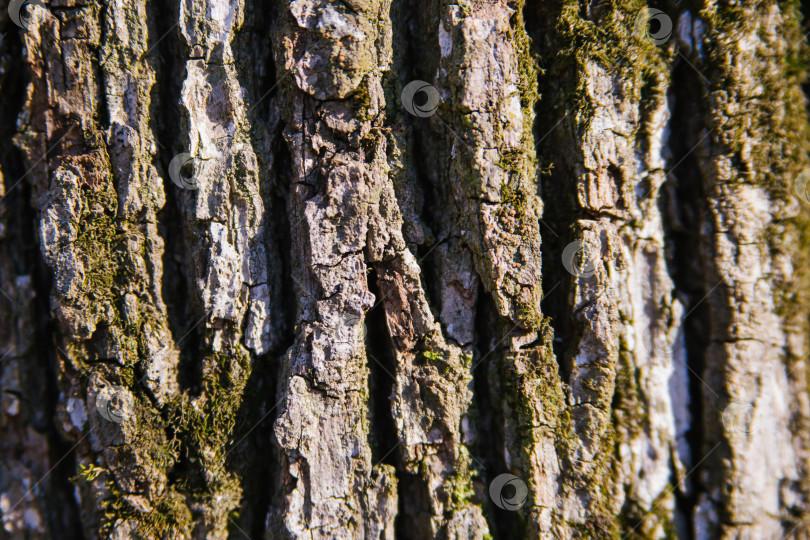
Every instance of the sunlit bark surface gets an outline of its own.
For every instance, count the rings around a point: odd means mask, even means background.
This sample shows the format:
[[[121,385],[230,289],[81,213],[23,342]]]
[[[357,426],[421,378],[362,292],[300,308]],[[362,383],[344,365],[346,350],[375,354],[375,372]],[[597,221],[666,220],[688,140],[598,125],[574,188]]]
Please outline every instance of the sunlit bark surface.
[[[810,506],[810,402],[807,389],[810,175],[805,82],[807,49],[800,2],[710,0],[646,4],[639,0],[344,0],[0,0],[0,539],[332,539],[805,538]]]

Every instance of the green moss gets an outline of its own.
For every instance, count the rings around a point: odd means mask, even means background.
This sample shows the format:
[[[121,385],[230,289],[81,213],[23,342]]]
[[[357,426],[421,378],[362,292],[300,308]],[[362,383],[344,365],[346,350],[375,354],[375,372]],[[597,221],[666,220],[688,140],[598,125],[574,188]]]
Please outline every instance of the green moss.
[[[234,428],[238,409],[243,399],[244,388],[250,372],[250,361],[246,352],[241,350],[230,354],[214,353],[203,359],[203,392],[198,398],[192,399],[186,394],[180,397],[176,407],[181,435],[196,448],[210,447],[216,454],[224,456],[225,446]]]
[[[79,464],[79,471],[77,477],[73,478],[80,478],[86,482],[90,483],[94,481],[102,472],[106,471],[106,468],[98,467],[91,463],[92,464]]]
[[[128,366],[134,366],[146,353],[144,327],[157,328],[161,323],[148,312],[139,308],[135,314],[130,314],[130,321],[124,315],[124,295],[132,291],[137,298],[137,290],[133,291],[133,284],[141,282],[141,277],[127,260],[128,241],[131,237],[140,238],[136,225],[118,215],[117,196],[109,179],[94,186],[86,185],[82,187],[82,212],[79,218],[77,239],[74,245],[74,250],[84,269],[84,280],[81,288],[87,299],[90,318],[99,320],[105,328],[107,337],[121,355],[118,360]],[[90,367],[85,364],[76,366],[86,372]]]
[[[546,444],[550,439],[554,442],[562,473],[560,477],[562,496],[580,496],[584,489],[590,494],[588,517],[584,523],[568,523],[563,525],[563,516],[555,514],[551,518],[559,525],[570,527],[585,537],[619,537],[619,528],[615,520],[618,509],[613,507],[610,479],[616,478],[614,450],[616,435],[610,422],[609,405],[596,410],[603,418],[592,427],[599,432],[599,444],[602,451],[597,451],[595,461],[586,466],[575,458],[582,443],[574,428],[574,412],[567,402],[552,346],[554,334],[545,320],[541,328],[542,344],[536,348],[507,354],[504,359],[504,394],[514,418],[518,437],[516,470],[532,471],[532,451],[540,444]],[[537,487],[530,483],[530,492],[534,493]]]
[[[118,490],[112,481],[107,481],[106,485],[109,497],[101,501],[100,507],[102,518],[100,530],[107,538],[111,535],[116,524],[120,521],[128,521],[134,524],[137,537],[147,540],[161,540],[169,538],[190,538],[193,522],[192,516],[182,496],[171,488],[162,495],[152,502],[152,508],[148,513],[143,513],[140,507],[135,506],[125,494]]]
[[[648,4],[640,0],[621,0],[600,6],[599,20],[589,20],[583,17],[580,3],[575,0],[539,4],[537,16],[553,22],[553,33],[544,36],[544,44],[541,48],[541,57],[547,57],[553,67],[546,75],[554,82],[552,95],[545,96],[546,101],[571,112],[570,117],[584,129],[587,129],[596,109],[586,84],[591,66],[597,66],[629,83],[628,87],[638,97],[645,80],[655,81],[668,72],[668,61],[674,51],[667,45],[658,45],[638,34],[635,27],[635,20]]]
[[[534,449],[550,440],[558,442],[569,439],[569,416],[566,400],[552,348],[553,332],[547,321],[543,321],[540,332],[543,344],[531,349],[505,353],[500,362],[502,372],[503,392],[507,412],[513,419],[514,432],[507,434],[507,440],[510,444],[509,451],[512,456],[514,470],[524,472],[521,476],[529,488],[530,495],[536,493],[538,488],[532,481],[539,471],[533,471],[535,464],[532,455]],[[527,512],[536,502],[530,498],[525,508]],[[519,523],[520,527],[525,527],[527,523]],[[556,521],[560,516],[552,516]],[[526,534],[518,531],[514,534]]]
[[[422,355],[429,360],[436,361],[436,362],[443,361],[445,357],[441,354],[431,351],[424,351],[423,350]]]
[[[652,502],[649,507],[641,507],[632,500],[628,502],[620,516],[619,523],[620,529],[623,533],[622,537],[631,540],[644,540],[654,538],[660,538],[659,531],[663,532],[665,539],[677,539],[673,519],[666,503],[668,499],[672,498],[677,486],[669,485]]]
[[[619,354],[613,403],[614,417],[615,424],[623,429],[628,434],[627,438],[631,439],[641,434],[645,427],[649,425],[649,404],[644,402],[639,391],[641,384],[638,371],[635,367],[632,351],[621,350]]]
[[[233,505],[240,497],[240,486],[234,475],[226,470],[226,455],[250,370],[249,355],[241,349],[228,354],[211,354],[203,360],[203,394],[193,401],[187,393],[179,397],[164,410],[166,421],[156,411],[150,401],[140,396],[141,388],[134,367],[148,352],[149,334],[162,326],[158,316],[136,301],[125,314],[124,295],[141,279],[126,259],[128,234],[138,227],[117,215],[117,197],[108,183],[94,188],[85,187],[76,250],[84,265],[86,274],[83,290],[98,311],[107,338],[120,353],[125,366],[94,362],[83,349],[75,348],[69,354],[86,381],[91,370],[100,370],[107,381],[130,388],[135,397],[133,426],[128,444],[116,451],[122,460],[137,463],[134,473],[149,478],[162,475],[176,463],[180,454],[186,455],[200,474],[190,474],[191,483],[170,488],[152,502],[153,509],[146,513],[109,478],[105,482],[108,494],[101,503],[102,519],[101,534],[106,537],[120,520],[132,521],[140,538],[177,538],[190,536],[192,519],[184,496],[176,491],[178,487],[218,513],[220,505]],[[90,482],[101,474],[99,467],[81,467],[78,476]],[[166,440],[166,424],[176,427],[173,438]],[[215,502],[219,495],[224,503]]]
[[[111,383],[129,388],[134,397],[134,414],[119,426],[126,442],[105,448],[106,463],[120,476],[117,481],[111,470],[92,464],[80,464],[75,479],[77,486],[88,493],[87,501],[98,497],[100,521],[97,536],[106,539],[122,520],[134,525],[133,537],[150,539],[191,538],[194,521],[187,501],[196,498],[203,500],[203,507],[217,507],[216,497],[222,494],[225,501],[216,510],[233,513],[239,499],[239,481],[226,470],[226,457],[250,369],[249,355],[243,350],[206,356],[204,363],[202,395],[195,400],[199,407],[191,407],[188,393],[158,411],[153,396],[146,396],[143,369],[136,371],[139,362],[147,357],[157,332],[165,328],[165,318],[148,299],[138,257],[148,262],[152,249],[143,233],[143,215],[130,221],[119,212],[115,176],[106,153],[102,131],[89,129],[84,132],[87,154],[65,158],[79,170],[82,181],[76,241],[71,248],[85,271],[78,307],[87,307],[86,319],[97,322],[94,335],[80,346],[70,340],[65,346],[65,353],[77,373],[75,379],[86,386],[95,372]],[[114,36],[103,44],[104,55],[111,54],[104,70],[120,70],[124,54],[132,53],[115,41]],[[182,455],[187,458],[182,475],[185,481],[166,487],[166,475]],[[236,160],[237,197],[246,197],[247,162]],[[126,307],[124,298],[130,293],[138,300]],[[148,103],[148,88],[137,90]],[[116,361],[100,356],[111,351]],[[122,488],[121,480],[135,483]],[[129,26],[140,28],[140,23]]]
[[[461,355],[462,360],[465,368],[470,368],[472,365],[473,358],[472,354],[469,354],[465,353]]]
[[[717,4],[716,9],[705,9],[699,13],[706,26],[707,66],[708,85],[713,107],[707,122],[712,130],[712,144],[723,151],[734,167],[734,177],[724,180],[731,183],[749,183],[764,186],[776,200],[783,200],[790,195],[791,183],[797,172],[807,165],[808,131],[801,85],[806,76],[808,62],[806,41],[803,36],[798,2],[780,2],[784,20],[776,33],[762,33],[761,22],[769,17],[770,6]],[[765,40],[759,48],[745,47],[739,37],[746,34]],[[773,41],[784,39],[788,47],[783,55],[772,54],[777,47]],[[746,66],[745,70],[738,69],[740,63]]]
[[[84,188],[83,210],[78,226],[78,235],[75,245],[77,255],[83,263],[85,271],[85,278],[82,286],[84,291],[92,296],[108,297],[113,288],[114,281],[119,272],[120,262],[115,255],[115,245],[119,239],[116,229],[115,213],[117,212],[117,198],[112,186],[108,182],[102,190],[94,190],[88,187]]]
[[[241,487],[235,474],[227,469],[227,458],[232,448],[232,438],[236,430],[238,413],[243,403],[246,384],[251,371],[250,355],[240,347],[234,351],[208,354],[203,360],[202,393],[193,398],[187,394],[180,395],[170,405],[172,425],[176,427],[179,440],[190,464],[199,474],[190,474],[188,483],[181,490],[210,510],[210,514],[216,516],[224,510],[230,513],[234,512],[241,497]]]
[[[355,110],[358,118],[361,122],[366,122],[370,120],[369,109],[371,106],[371,98],[368,86],[368,74],[361,82],[351,97],[354,110]]]
[[[472,460],[468,449],[463,444],[459,446],[459,454],[454,467],[454,471],[448,478],[444,486],[448,493],[453,508],[460,509],[467,507],[475,496],[475,492],[472,482],[473,471],[471,468]]]

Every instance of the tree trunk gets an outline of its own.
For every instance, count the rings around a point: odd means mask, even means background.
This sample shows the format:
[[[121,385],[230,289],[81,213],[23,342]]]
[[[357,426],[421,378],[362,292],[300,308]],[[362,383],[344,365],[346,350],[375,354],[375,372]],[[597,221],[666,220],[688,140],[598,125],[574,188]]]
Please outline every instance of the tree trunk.
[[[808,117],[803,88],[807,54],[799,2],[708,0],[646,5],[639,0],[491,0],[166,0],[3,0],[0,22],[0,141],[0,515],[3,538],[233,538],[274,539],[805,538],[810,506],[810,403],[806,386],[810,277]]]

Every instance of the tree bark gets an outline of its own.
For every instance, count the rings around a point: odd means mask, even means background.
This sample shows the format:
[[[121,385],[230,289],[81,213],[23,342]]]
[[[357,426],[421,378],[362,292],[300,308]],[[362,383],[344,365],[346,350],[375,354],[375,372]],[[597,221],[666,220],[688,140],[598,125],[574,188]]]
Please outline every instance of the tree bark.
[[[701,2],[470,0],[113,0],[2,1],[0,19],[0,332],[0,538],[482,539],[487,538],[806,538],[810,507],[810,403],[807,386],[810,226],[806,44],[799,1]]]

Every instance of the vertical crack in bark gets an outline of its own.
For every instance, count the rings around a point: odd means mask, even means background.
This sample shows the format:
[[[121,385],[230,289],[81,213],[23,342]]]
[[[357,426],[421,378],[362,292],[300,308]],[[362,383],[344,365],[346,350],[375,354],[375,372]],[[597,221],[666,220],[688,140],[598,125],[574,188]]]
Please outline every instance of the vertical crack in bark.
[[[475,414],[474,418],[477,436],[473,442],[472,452],[482,481],[491,480],[507,469],[505,460],[506,438],[502,421],[502,410],[500,399],[504,394],[498,370],[498,365],[492,355],[501,336],[498,331],[498,325],[501,318],[492,298],[483,291],[483,287],[479,282],[478,300],[474,310],[476,317],[474,330],[475,340],[473,351],[474,366],[472,370]],[[484,495],[486,515],[493,538],[511,538],[520,536],[516,521],[520,521],[520,515],[494,506],[485,491]]]
[[[381,301],[368,311],[363,326],[364,339],[366,346],[366,353],[369,360],[369,405],[371,422],[370,439],[372,458],[375,463],[384,463],[396,467],[400,453],[398,449],[399,443],[392,414],[392,396],[396,367],[395,352],[393,348],[386,324],[385,309]],[[377,298],[381,298],[376,272],[372,270],[369,274],[369,290]]]
[[[408,55],[397,63],[398,84],[396,93],[398,98],[394,114],[405,125],[407,137],[403,137],[404,173],[411,186],[410,197],[403,197],[398,188],[397,195],[403,214],[406,240],[423,246],[417,253],[424,277],[424,285],[447,339],[458,347],[469,348],[474,338],[474,324],[480,280],[474,266],[472,251],[463,243],[461,230],[453,208],[455,204],[452,187],[448,181],[447,170],[449,166],[447,141],[448,129],[433,124],[426,118],[415,117],[407,112],[400,102],[403,88],[414,80],[433,80],[441,57],[438,53],[438,20],[434,11],[404,0],[394,5],[401,6],[399,37],[395,32],[396,44],[403,49],[407,46]],[[410,199],[417,200],[415,220],[411,215]]]
[[[188,130],[181,138],[182,146],[189,154],[194,186],[181,194],[183,212],[190,224],[189,237],[196,289],[206,318],[207,344],[215,351],[229,343],[238,342],[245,322],[245,346],[259,355],[265,353],[278,343],[283,322],[272,307],[272,300],[279,296],[281,270],[276,264],[279,258],[267,252],[276,248],[267,240],[266,212],[259,182],[269,177],[266,171],[259,172],[256,153],[251,144],[248,113],[231,43],[237,30],[244,24],[245,3],[199,2],[183,1],[180,6],[180,26],[187,50],[186,75],[181,98]],[[256,87],[252,77],[244,77],[247,86]],[[272,160],[272,155],[263,148],[265,160]]]
[[[2,29],[4,38],[0,47],[0,92],[8,98],[0,120],[0,145],[4,149],[0,161],[0,302],[0,417],[0,453],[3,457],[3,466],[0,470],[0,491],[3,495],[2,523],[5,534],[35,538],[71,539],[81,535],[76,502],[67,478],[75,468],[75,458],[68,442],[63,439],[52,421],[57,391],[56,358],[48,346],[51,333],[48,300],[51,282],[38,250],[31,187],[24,179],[26,171],[12,140],[15,118],[20,114],[26,85],[24,64],[20,61],[21,49],[15,30],[4,25]],[[53,466],[54,472],[46,483],[39,481]]]
[[[687,382],[687,398],[673,402],[676,425],[675,444],[686,472],[692,471],[692,466],[703,458],[704,383],[699,374],[704,372],[709,337],[710,317],[707,304],[703,301],[706,291],[703,276],[708,262],[701,258],[701,228],[706,210],[699,169],[699,156],[694,145],[700,142],[703,135],[703,86],[700,72],[691,66],[698,60],[691,12],[684,12],[677,39],[680,50],[687,58],[676,60],[673,66],[669,100],[672,111],[669,139],[668,176],[662,189],[662,210],[669,265],[679,300],[683,306],[682,329],[673,358],[673,367]],[[680,537],[690,538],[694,532],[694,514],[699,492],[705,489],[700,483],[700,475],[680,473],[675,493],[677,500],[676,528]]]
[[[239,444],[228,458],[241,478],[243,493],[237,519],[231,519],[231,536],[265,537],[266,521],[272,502],[272,491],[267,488],[277,483],[279,478],[278,457],[273,441],[272,427],[277,417],[277,377],[279,369],[278,359],[293,342],[289,333],[295,299],[289,271],[289,258],[281,255],[289,252],[288,234],[290,229],[287,219],[285,182],[289,180],[289,164],[282,136],[275,66],[273,56],[273,44],[267,31],[272,24],[271,2],[263,0],[247,0],[245,4],[245,19],[234,40],[235,64],[246,104],[250,105],[246,115],[251,143],[257,159],[260,195],[264,206],[264,214],[258,226],[267,254],[268,282],[257,285],[270,299],[264,307],[271,311],[264,313],[256,310],[256,302],[250,315],[242,322],[242,332],[247,335],[246,343],[262,351],[256,344],[269,337],[261,325],[273,328],[274,338],[264,346],[270,347],[268,353],[256,355],[252,372],[244,393],[245,401],[240,410],[234,435]]]
[[[342,245],[342,250],[363,248],[365,258],[375,269],[388,329],[396,355],[396,367],[393,414],[401,444],[400,451],[405,473],[417,474],[427,497],[404,501],[404,515],[413,517],[414,535],[480,537],[487,531],[480,508],[471,499],[470,459],[464,443],[464,417],[471,400],[469,366],[470,357],[446,343],[429,308],[420,281],[421,270],[405,243],[402,217],[395,192],[389,179],[389,168],[380,161],[393,156],[394,176],[401,175],[396,136],[387,137],[370,131],[384,119],[380,113],[383,105],[379,74],[386,71],[390,63],[390,28],[382,27],[383,46],[374,52],[376,65],[364,67],[365,79],[356,81],[346,72],[310,73],[305,66],[291,64],[302,56],[296,51],[288,49],[288,65],[313,79],[298,76],[298,87],[320,101],[305,98],[294,105],[300,112],[311,110],[318,120],[297,119],[289,136],[303,129],[304,135],[295,141],[298,174],[309,184],[297,186],[300,196],[307,190],[319,190],[326,183],[325,216],[329,220],[331,199],[343,200],[345,225],[337,227],[338,240],[330,250]],[[325,24],[320,26],[295,8],[293,14],[310,39],[303,57],[320,63],[324,48],[337,32],[370,31],[363,14],[338,14],[357,26],[334,29]],[[345,172],[335,169],[324,179],[316,160],[314,168],[308,165],[310,146],[332,150],[331,162],[347,160]],[[369,206],[355,216],[344,207],[354,189],[369,190]],[[357,122],[362,137],[356,141],[337,138],[346,129],[334,119],[337,112]],[[325,258],[323,225],[317,235],[310,231],[308,249],[315,261]],[[291,413],[277,424],[282,447],[288,448],[289,426],[296,417]],[[321,215],[316,204],[321,196],[306,197],[306,219]],[[338,271],[357,255],[349,252],[329,265]],[[381,526],[372,522],[374,514],[363,517],[375,535],[384,532]],[[383,502],[374,504],[386,512],[379,517],[389,519],[391,495]],[[323,280],[329,275],[320,262],[313,277]],[[407,212],[412,208],[405,187],[399,189]],[[339,295],[345,294],[327,281],[318,286]],[[353,157],[357,147],[365,154],[362,166]],[[335,97],[344,101],[325,105],[324,98]],[[325,139],[324,122],[332,130],[331,140]],[[329,320],[324,302],[318,317]],[[358,96],[369,110],[356,110]],[[368,229],[355,239],[357,225]],[[333,519],[330,527],[346,526]],[[363,44],[356,62],[364,58]],[[310,479],[320,478],[325,472],[321,470]],[[304,321],[311,309],[304,305]],[[291,400],[287,407],[299,405]],[[338,299],[330,294],[330,303]],[[343,496],[355,497],[351,492]]]
[[[396,382],[394,392],[393,412],[400,440],[404,472],[418,475],[422,483],[416,490],[425,490],[426,498],[417,496],[403,501],[403,518],[408,520],[412,537],[483,537],[487,529],[479,504],[480,496],[473,491],[473,465],[468,446],[475,437],[469,409],[472,399],[471,368],[472,354],[445,342],[439,325],[428,308],[425,296],[419,285],[419,268],[408,251],[404,251],[395,260],[377,265],[378,280],[386,312],[388,326],[396,354]]]
[[[515,374],[509,370],[517,360],[504,354],[534,341],[541,326],[540,301],[539,201],[536,196],[536,175],[532,131],[536,78],[522,19],[522,4],[511,5],[504,2],[492,4],[465,3],[454,5],[438,3],[438,21],[427,15],[429,32],[423,49],[430,60],[425,74],[436,86],[444,103],[430,120],[431,131],[425,130],[425,153],[435,164],[427,173],[437,197],[446,204],[438,213],[439,233],[448,242],[437,248],[437,279],[440,284],[441,319],[449,336],[462,345],[475,342],[475,314],[478,307],[479,282],[491,297],[499,319],[495,325],[496,340],[489,344],[480,343],[469,368],[486,361],[483,372],[503,380],[492,395],[500,423],[535,398],[498,392],[514,391]],[[531,443],[521,433],[525,426],[519,423],[503,432],[502,446],[491,459],[504,460],[505,468],[534,483]],[[536,498],[526,510],[532,527],[537,521],[535,514],[538,503]],[[503,524],[512,520],[498,520],[501,530],[519,531]],[[493,372],[486,366],[497,366]]]
[[[281,347],[286,320],[281,300],[282,262],[275,237],[279,219],[271,215],[278,200],[272,144],[279,121],[274,105],[253,108],[248,105],[269,97],[259,95],[260,84],[269,77],[270,42],[254,29],[267,23],[259,18],[253,4],[241,2],[181,0],[179,7],[180,58],[186,68],[180,93],[181,129],[177,139],[179,152],[170,161],[168,173],[175,189],[186,236],[184,268],[195,308],[191,332],[200,327],[199,360],[201,377],[198,391],[182,393],[172,406],[191,479],[186,489],[194,499],[195,533],[224,538],[230,528],[258,529],[268,508],[245,508],[242,525],[234,518],[246,488],[260,489],[253,479],[244,478],[250,465],[244,457],[254,443],[264,448],[276,405],[250,393],[271,386],[268,367],[253,372],[257,362],[268,363],[268,355]],[[265,133],[257,140],[250,126]],[[258,467],[270,476],[270,468]]]
[[[202,333],[200,327],[200,305],[194,293],[195,277],[186,261],[188,249],[186,234],[187,228],[180,202],[180,191],[167,173],[177,150],[178,127],[181,126],[182,110],[177,104],[180,100],[185,73],[185,59],[180,56],[183,48],[182,38],[176,28],[179,9],[179,0],[170,0],[155,7],[154,31],[150,32],[151,52],[159,62],[159,75],[156,79],[153,104],[151,111],[164,181],[165,203],[158,214],[159,231],[164,241],[163,273],[162,294],[167,307],[168,321],[179,352],[178,369],[178,384],[181,390],[197,394],[201,391],[202,375],[197,353],[201,349]]]
[[[196,278],[194,266],[187,263],[189,257],[188,228],[182,205],[182,191],[167,173],[176,154],[181,151],[178,142],[178,128],[182,126],[183,110],[179,107],[185,75],[184,41],[177,28],[181,0],[170,0],[156,7],[155,25],[152,34],[152,52],[160,61],[160,75],[157,79],[156,90],[157,99],[153,105],[153,115],[160,155],[161,170],[164,174],[166,201],[159,215],[159,229],[165,242],[163,283],[162,288],[168,314],[168,321],[179,352],[178,367],[178,384],[181,394],[168,409],[163,411],[163,417],[169,429],[170,440],[177,445],[177,457],[168,472],[169,483],[186,498],[196,491],[205,491],[200,485],[200,465],[196,450],[198,443],[189,436],[191,421],[176,422],[178,412],[181,419],[187,416],[183,411],[184,395],[196,396],[203,395],[205,379],[200,353],[204,348],[205,328],[202,324],[200,300],[195,293]],[[195,520],[199,522],[201,512],[195,507],[183,524],[183,534],[190,534]],[[195,418],[202,417],[197,408]]]

